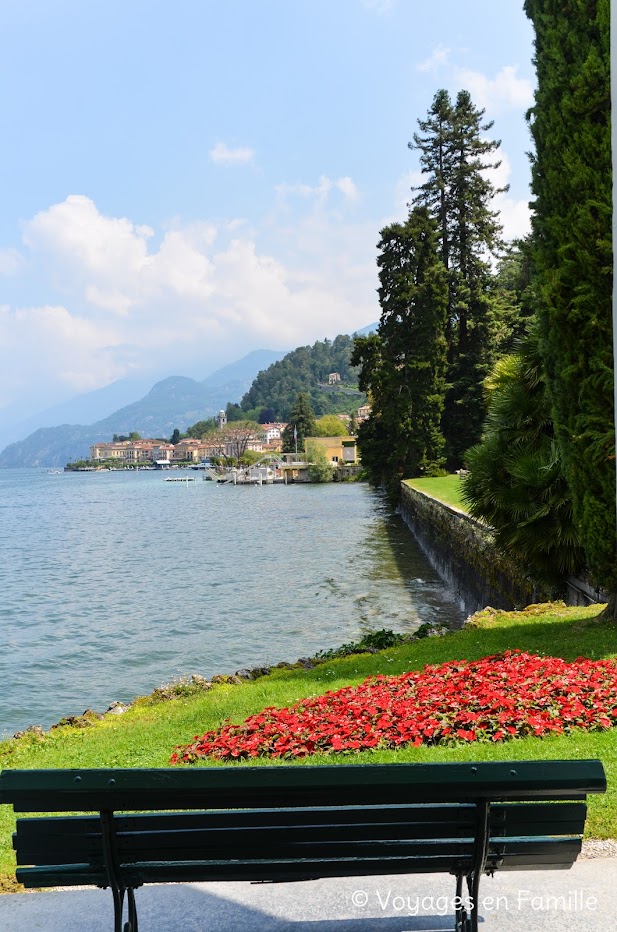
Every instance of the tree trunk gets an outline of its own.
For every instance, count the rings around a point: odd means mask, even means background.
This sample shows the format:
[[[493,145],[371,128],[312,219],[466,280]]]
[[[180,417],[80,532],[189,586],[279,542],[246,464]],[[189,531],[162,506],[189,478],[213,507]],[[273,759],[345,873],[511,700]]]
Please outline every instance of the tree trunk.
[[[613,622],[613,624],[617,625],[617,592],[611,592],[609,595],[609,599],[606,608],[597,616],[597,620]]]

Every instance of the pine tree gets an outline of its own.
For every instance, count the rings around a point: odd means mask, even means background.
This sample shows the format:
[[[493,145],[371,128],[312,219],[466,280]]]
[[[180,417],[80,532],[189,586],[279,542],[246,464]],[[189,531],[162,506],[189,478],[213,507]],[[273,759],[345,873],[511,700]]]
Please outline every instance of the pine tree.
[[[612,307],[611,184],[609,0],[525,0],[525,10],[535,29],[535,61],[538,85],[529,122],[536,149],[532,162],[533,220],[542,353],[555,428],[566,477],[573,496],[574,512],[588,566],[596,582],[613,593],[609,607],[610,617],[617,618],[617,564],[615,548],[615,468],[612,337]]]
[[[454,112],[450,97],[447,91],[443,89],[436,94],[426,120],[417,119],[422,134],[414,133],[413,142],[408,143],[408,148],[420,150],[420,161],[423,173],[428,174],[428,179],[422,185],[411,189],[419,192],[412,203],[426,206],[437,220],[440,234],[442,262],[447,270],[449,266],[452,204],[452,180],[454,154],[452,132],[454,117]]]
[[[315,436],[316,426],[315,415],[306,393],[299,392],[296,397],[290,413],[289,421],[282,434],[282,447],[284,452],[294,452],[303,450],[305,437]],[[296,432],[296,437],[294,437],[294,428]]]
[[[442,423],[450,465],[460,465],[464,451],[480,437],[483,416],[482,383],[492,364],[490,332],[491,303],[490,294],[492,277],[486,254],[498,250],[501,245],[501,230],[497,213],[491,209],[492,198],[506,188],[497,189],[486,176],[486,170],[497,168],[500,163],[489,160],[501,142],[487,139],[483,135],[493,127],[492,122],[483,123],[484,111],[475,107],[468,92],[461,90],[453,106],[446,90],[440,90],[435,97],[427,120],[418,122],[423,135],[416,133],[410,148],[419,150],[422,170],[428,176],[424,184],[415,189],[414,204],[426,207],[437,222],[440,237],[442,258],[449,274],[448,313],[448,342],[449,346],[448,389]]]
[[[380,283],[379,294],[382,314],[377,336],[357,341],[352,361],[361,363],[360,386],[371,395],[372,411],[370,427],[361,426],[358,437],[363,463],[376,483],[386,485],[396,499],[401,478],[435,473],[443,464],[443,437],[439,428],[444,399],[447,344],[445,334],[447,311],[447,274],[440,255],[436,225],[424,207],[412,210],[406,224],[394,224],[382,229],[378,262]],[[383,461],[379,464],[379,453],[385,453]]]

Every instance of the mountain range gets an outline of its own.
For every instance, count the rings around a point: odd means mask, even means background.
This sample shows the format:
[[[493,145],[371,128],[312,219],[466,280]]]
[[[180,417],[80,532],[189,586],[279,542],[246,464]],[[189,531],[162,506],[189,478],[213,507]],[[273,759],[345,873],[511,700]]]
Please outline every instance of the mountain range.
[[[98,441],[112,440],[114,434],[128,434],[135,431],[144,437],[170,437],[176,427],[181,431],[200,420],[213,416],[229,402],[238,403],[251,387],[258,374],[286,356],[285,352],[262,349],[253,351],[241,359],[223,367],[200,381],[182,376],[170,376],[158,381],[147,391],[152,382],[143,378],[126,378],[47,409],[0,430],[0,444],[9,443],[0,453],[0,467],[60,467],[71,461],[88,458],[90,445]],[[379,324],[373,323],[355,332],[360,336],[374,332]],[[23,440],[15,440],[16,436],[22,436],[31,430]]]
[[[10,444],[0,454],[0,467],[35,466],[59,467],[70,461],[88,458],[90,445],[98,441],[111,440],[114,434],[127,434],[135,430],[145,437],[170,437],[175,427],[182,431],[197,421],[214,415],[229,402],[239,402],[259,372],[283,357],[286,353],[267,350],[256,350],[241,359],[218,370],[201,381],[181,376],[172,376],[157,382],[145,396],[87,425],[66,423],[37,429],[22,440]],[[113,393],[122,394],[131,387],[124,384],[108,392],[104,390],[75,399],[74,407],[81,405],[83,410],[94,409],[100,404],[108,405]]]

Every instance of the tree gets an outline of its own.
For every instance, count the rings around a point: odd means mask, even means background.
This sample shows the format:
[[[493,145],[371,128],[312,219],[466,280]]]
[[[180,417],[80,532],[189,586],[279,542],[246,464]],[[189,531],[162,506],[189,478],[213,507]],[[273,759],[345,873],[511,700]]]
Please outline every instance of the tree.
[[[482,383],[491,366],[490,320],[491,316],[490,287],[492,277],[486,254],[497,252],[501,245],[501,229],[497,212],[491,209],[493,197],[506,188],[495,188],[486,173],[501,163],[489,160],[501,143],[485,136],[494,123],[483,123],[484,111],[475,107],[468,92],[461,90],[453,106],[446,90],[440,90],[436,95],[426,121],[418,121],[421,133],[416,133],[410,147],[419,151],[422,170],[428,177],[422,185],[415,188],[414,205],[426,208],[437,224],[442,260],[448,272],[448,383],[442,427],[446,439],[448,459],[451,465],[460,465],[465,448],[480,438],[483,415]]]
[[[415,207],[405,224],[392,224],[381,231],[378,262],[380,283],[379,294],[382,313],[377,335],[357,339],[352,360],[361,366],[359,385],[370,395],[372,410],[368,424],[362,424],[358,432],[358,441],[363,463],[374,483],[385,485],[393,499],[398,499],[401,478],[430,474],[441,469],[444,441],[439,427],[444,401],[447,345],[445,336],[448,291],[446,270],[440,255],[436,222],[430,218],[427,208]]]
[[[465,458],[468,474],[463,480],[463,496],[473,516],[484,521],[494,529],[496,543],[535,580],[551,587],[563,588],[565,578],[581,569],[584,558],[573,517],[572,498],[564,475],[559,449],[555,439],[536,330],[532,330],[517,352],[498,361],[486,383],[488,410],[481,442],[468,451]]]
[[[322,446],[314,440],[307,438],[305,442],[305,452],[308,465],[307,470],[309,481],[318,483],[331,482],[333,477],[333,468],[332,464],[328,462],[326,453]]]
[[[229,461],[234,461],[238,464],[247,451],[249,443],[257,437],[259,432],[259,425],[252,421],[235,421],[211,432],[206,438],[213,448],[213,453]]]
[[[187,428],[186,435],[188,437],[200,439],[206,436],[216,428],[216,422],[214,418],[209,418],[204,420],[201,420],[192,425]]]
[[[304,448],[304,441],[306,437],[315,436],[315,415],[305,392],[299,392],[296,397],[289,416],[289,421],[282,434],[282,448],[284,452],[294,452]]]
[[[127,435],[123,435],[113,434],[113,442],[132,442],[130,441],[142,440],[141,435],[137,432],[133,431]]]
[[[493,354],[496,358],[513,353],[527,333],[530,325],[534,321],[537,301],[532,272],[532,255],[533,247],[532,236],[519,240],[515,240],[507,244],[497,263],[491,286],[491,301],[490,340]]]
[[[176,445],[182,438],[181,431],[176,427],[173,432],[169,441],[171,444]]]
[[[331,415],[325,415],[316,421],[315,430],[315,436],[325,437],[344,436],[348,436],[348,429],[345,422],[340,418],[333,414]]]
[[[228,422],[236,421],[240,421],[246,419],[246,413],[242,409],[239,404],[235,403],[229,402],[226,407],[226,416]]]
[[[454,167],[454,154],[452,134],[454,112],[450,97],[446,90],[441,89],[436,94],[426,120],[417,119],[418,125],[422,134],[414,132],[413,141],[408,143],[408,148],[420,150],[421,171],[429,177],[423,184],[411,189],[419,192],[413,200],[413,204],[425,206],[436,219],[440,233],[441,255],[444,266],[448,271],[450,264],[451,219],[453,198],[452,179]]]
[[[535,29],[535,58],[537,89],[529,120],[535,147],[532,164],[534,255],[539,301],[540,344],[555,430],[566,477],[573,497],[574,514],[589,568],[596,582],[611,592],[608,615],[617,620],[617,564],[615,542],[615,465],[612,338],[612,258],[611,227],[612,205],[609,0],[525,0],[524,8]]]
[[[276,413],[274,407],[263,407],[260,412],[258,418],[259,423],[262,424],[273,423],[276,419]]]

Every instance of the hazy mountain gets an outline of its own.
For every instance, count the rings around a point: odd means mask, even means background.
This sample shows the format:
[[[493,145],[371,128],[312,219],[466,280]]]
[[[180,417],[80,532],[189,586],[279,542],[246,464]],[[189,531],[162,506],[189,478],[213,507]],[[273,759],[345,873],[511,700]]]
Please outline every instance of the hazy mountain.
[[[77,396],[25,417],[15,417],[11,410],[2,411],[0,417],[0,451],[6,446],[25,437],[39,428],[55,426],[61,424],[90,424],[108,416],[118,409],[143,396],[153,384],[153,377],[123,378],[101,388]]]
[[[265,350],[257,350],[213,373],[201,381],[179,376],[172,376],[156,383],[144,397],[119,409],[90,425],[64,424],[60,426],[40,427],[23,440],[11,444],[0,453],[0,467],[33,466],[63,466],[70,460],[88,458],[90,445],[98,441],[111,440],[114,434],[127,434],[135,430],[145,437],[169,437],[175,428],[182,430],[197,421],[213,415],[230,401],[238,403],[260,370],[283,357],[284,353]]]

